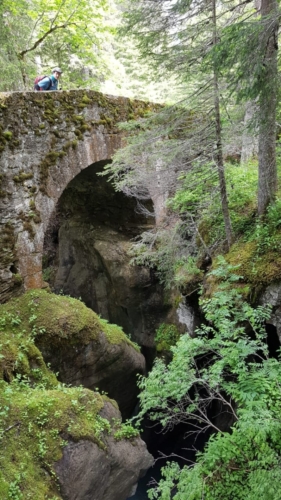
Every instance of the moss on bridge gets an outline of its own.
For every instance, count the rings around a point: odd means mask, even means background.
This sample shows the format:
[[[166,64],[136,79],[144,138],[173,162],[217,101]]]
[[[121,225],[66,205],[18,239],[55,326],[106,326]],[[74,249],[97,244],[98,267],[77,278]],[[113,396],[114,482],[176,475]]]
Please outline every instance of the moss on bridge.
[[[3,215],[0,230],[0,263],[5,272],[0,278],[0,301],[4,302],[11,297],[20,294],[22,281],[17,270],[20,266],[24,281],[29,273],[38,271],[33,269],[22,272],[22,265],[17,265],[18,259],[16,245],[19,233],[26,232],[26,238],[34,242],[38,233],[39,224],[44,223],[44,214],[42,214],[42,203],[38,210],[38,193],[51,198],[58,193],[59,187],[63,185],[62,175],[68,168],[68,158],[74,172],[83,155],[83,161],[88,161],[87,151],[93,149],[93,161],[103,155],[106,148],[110,158],[116,148],[120,146],[124,131],[120,131],[118,124],[133,119],[137,119],[160,108],[156,104],[119,97],[109,96],[90,90],[72,90],[52,92],[0,93],[0,209]],[[58,185],[54,187],[54,179],[58,179]],[[28,288],[37,287],[34,282]],[[83,151],[83,141],[86,145]],[[51,182],[53,191],[49,187]]]
[[[78,142],[83,140],[85,132],[92,132],[97,129],[101,130],[103,134],[120,134],[118,123],[143,117],[159,108],[159,105],[147,102],[120,97],[109,96],[90,90],[73,90],[71,91],[44,92],[10,93],[0,95],[0,155],[7,147],[11,150],[21,147],[26,135],[31,131],[38,137],[44,136],[49,132],[52,136],[50,149],[40,163],[40,190],[45,193],[49,167],[56,164],[57,160],[63,157],[70,148],[76,149]],[[89,110],[95,106],[97,112],[97,119],[93,119]],[[23,176],[15,175],[14,182],[21,182]],[[68,133],[72,131],[73,138],[69,141]],[[2,198],[6,193],[2,191]]]
[[[67,124],[75,125],[76,136],[80,139],[84,132],[102,125],[107,133],[118,133],[118,123],[142,117],[149,113],[159,109],[159,105],[147,102],[120,97],[106,95],[90,90],[73,90],[69,91],[47,92],[7,93],[0,94],[0,152],[7,147],[11,149],[19,146],[21,142],[21,136],[27,133],[28,129],[32,129],[36,135],[45,135],[45,123],[50,125]],[[94,106],[99,108],[99,117],[95,120],[88,120],[85,111]],[[36,123],[39,117],[41,123]],[[59,133],[53,133],[59,137]]]

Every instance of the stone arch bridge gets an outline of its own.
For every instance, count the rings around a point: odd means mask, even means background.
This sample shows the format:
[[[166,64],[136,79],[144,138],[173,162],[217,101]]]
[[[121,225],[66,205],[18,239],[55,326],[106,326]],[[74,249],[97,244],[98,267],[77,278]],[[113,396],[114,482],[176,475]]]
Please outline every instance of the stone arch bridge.
[[[0,95],[0,208],[1,212],[0,229],[0,301],[3,302],[27,289],[42,287],[42,258],[44,238],[50,218],[62,193],[71,180],[93,163],[111,159],[114,152],[121,147],[124,135],[118,127],[118,123],[143,116],[156,107],[152,104],[120,97],[109,96],[87,90],[73,90],[75,91],[10,93]]]

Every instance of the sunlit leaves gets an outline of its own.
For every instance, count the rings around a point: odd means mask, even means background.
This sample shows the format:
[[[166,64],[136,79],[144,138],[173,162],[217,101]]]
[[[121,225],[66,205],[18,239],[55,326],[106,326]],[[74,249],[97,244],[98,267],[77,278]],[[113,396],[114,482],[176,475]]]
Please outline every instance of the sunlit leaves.
[[[19,88],[31,80],[30,84],[31,88],[33,79],[37,71],[35,65],[35,56],[40,56],[43,66],[42,71],[50,71],[50,67],[60,64],[68,76],[75,67],[88,64],[91,71],[96,70],[96,82],[98,74],[106,71],[105,57],[102,51],[102,45],[107,37],[107,22],[105,16],[108,9],[108,0],[37,0],[32,1],[22,0],[18,2],[3,0],[0,12],[0,23],[3,27],[2,32],[2,49],[0,53],[0,58],[4,67],[6,58],[12,66],[9,70],[10,79],[14,77],[11,72],[22,74],[23,83],[14,81],[13,84]],[[10,85],[3,80],[2,87]],[[98,50],[102,53],[97,57]]]

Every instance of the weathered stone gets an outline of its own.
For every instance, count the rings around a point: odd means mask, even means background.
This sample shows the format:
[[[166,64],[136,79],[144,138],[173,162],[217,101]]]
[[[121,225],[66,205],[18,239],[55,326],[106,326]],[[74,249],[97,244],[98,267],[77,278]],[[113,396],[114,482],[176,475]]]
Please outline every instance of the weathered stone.
[[[95,162],[110,159],[115,151],[121,146],[123,135],[117,127],[118,122],[142,115],[147,111],[153,109],[154,105],[120,97],[106,96],[93,91],[78,90],[66,92],[35,92],[2,94],[0,98],[0,206],[1,213],[0,234],[0,267],[2,272],[0,276],[0,301],[4,302],[22,291],[15,282],[14,275],[21,275],[24,290],[42,287],[42,258],[44,235],[59,198],[68,184],[79,172]],[[5,231],[8,223],[14,232],[8,240]]]
[[[196,328],[200,325],[200,321],[199,316],[195,307],[193,307],[185,303],[183,299],[182,299],[176,311],[178,318],[179,323],[186,326],[186,330],[192,338],[193,336],[194,338]]]
[[[125,235],[106,226],[95,226],[72,220],[62,224],[59,234],[59,254],[58,269],[54,283],[54,290],[58,293],[61,289],[66,294],[80,298],[92,309],[112,323],[120,325],[138,344],[152,347],[154,343],[153,337],[156,329],[160,323],[165,321],[169,307],[164,304],[163,290],[157,281],[152,279],[149,268],[130,265],[129,249],[132,243]]]
[[[52,370],[58,374],[58,378],[63,382],[72,386],[77,386],[82,385],[87,388],[93,390],[97,388],[101,391],[108,393],[109,397],[116,400],[124,418],[129,418],[136,404],[138,391],[136,386],[137,374],[144,374],[145,368],[145,362],[144,357],[131,346],[123,341],[119,343],[110,343],[102,331],[96,339],[83,344],[83,341],[77,342],[73,345],[74,339],[67,338],[66,341],[47,343],[43,338],[39,338],[36,342],[41,352],[46,363],[50,363]],[[60,325],[67,333],[69,318],[66,317],[61,319]]]
[[[127,440],[116,441],[113,437],[108,436],[105,440],[107,450],[103,450],[94,443],[89,441],[70,442],[64,449],[62,459],[56,463],[55,468],[60,483],[62,496],[64,500],[126,500],[129,496],[133,495],[139,478],[143,476],[148,468],[152,466],[153,462],[153,458],[148,452],[144,443],[139,438],[135,438],[131,441]],[[109,418],[108,409],[110,413],[110,418],[118,418],[118,412],[112,413],[112,406],[107,405],[107,413],[106,418]]]
[[[281,344],[281,284],[279,281],[268,286],[262,294],[258,302],[262,305],[268,304],[272,306],[272,313],[270,318],[267,323],[271,324],[276,327],[276,331]]]
[[[43,290],[33,290],[0,306],[0,313],[2,317],[8,316],[18,318],[18,330],[23,331],[25,336],[35,337],[36,346],[42,353],[45,363],[49,363],[52,370],[57,373],[60,381],[76,386],[82,385],[90,389],[99,389],[108,393],[109,397],[117,401],[124,418],[129,417],[136,405],[138,390],[136,384],[137,373],[143,374],[145,370],[145,361],[143,356],[119,327],[103,321],[90,309],[81,302],[73,298],[58,296]],[[0,367],[0,376],[10,373],[13,378],[18,372],[17,350],[13,346],[12,342],[7,342],[10,351],[7,355],[8,363],[6,367],[1,360]],[[24,365],[27,374],[27,367],[36,358],[37,348],[32,355],[31,361],[25,360]],[[16,331],[10,330],[9,334],[12,338]]]

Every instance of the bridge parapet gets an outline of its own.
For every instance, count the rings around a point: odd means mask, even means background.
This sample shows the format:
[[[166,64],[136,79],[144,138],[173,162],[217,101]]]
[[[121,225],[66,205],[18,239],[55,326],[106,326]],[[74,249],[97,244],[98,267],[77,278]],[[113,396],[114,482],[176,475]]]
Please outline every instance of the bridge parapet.
[[[44,237],[50,218],[62,193],[68,184],[79,172],[95,162],[111,159],[114,152],[121,147],[125,134],[119,130],[118,123],[144,116],[147,112],[155,110],[155,105],[122,97],[107,96],[94,91],[74,90],[75,91],[11,93],[0,94],[0,208],[1,212],[0,227],[0,302],[5,302],[12,296],[21,293],[25,289],[42,287],[42,257]]]

